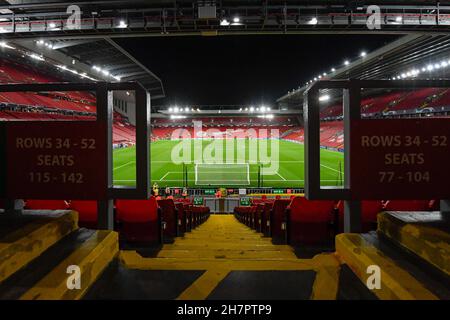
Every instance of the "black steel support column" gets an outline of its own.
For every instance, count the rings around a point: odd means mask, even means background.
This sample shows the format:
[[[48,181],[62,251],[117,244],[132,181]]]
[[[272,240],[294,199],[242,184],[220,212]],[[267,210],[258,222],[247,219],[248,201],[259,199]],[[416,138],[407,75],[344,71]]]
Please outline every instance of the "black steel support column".
[[[350,81],[350,87],[343,90],[344,137],[344,185],[346,189],[351,189],[351,152],[350,148],[351,134],[351,128],[352,120],[357,120],[361,119],[360,104],[361,95],[359,86],[355,85],[355,81]],[[361,205],[360,201],[352,200],[344,200],[344,233],[358,233],[362,231],[361,218]]]
[[[106,131],[106,152],[105,156],[107,175],[107,187],[111,188],[113,185],[112,169],[113,165],[112,160],[112,135],[113,105],[112,98],[113,100],[112,92],[108,91],[107,83],[103,83],[98,86],[96,93],[97,103],[97,121],[100,125],[106,123],[105,129]],[[97,208],[98,212],[98,216],[97,225],[99,229],[112,230],[114,229],[113,199],[105,199],[103,200],[99,200]]]
[[[316,87],[312,87],[304,93],[304,120],[305,124],[304,131],[304,156],[305,160],[304,164],[305,188],[305,194],[308,199],[310,198],[312,194],[318,194],[320,191],[320,124],[319,120],[320,114],[320,109],[318,104],[319,94],[319,89]]]

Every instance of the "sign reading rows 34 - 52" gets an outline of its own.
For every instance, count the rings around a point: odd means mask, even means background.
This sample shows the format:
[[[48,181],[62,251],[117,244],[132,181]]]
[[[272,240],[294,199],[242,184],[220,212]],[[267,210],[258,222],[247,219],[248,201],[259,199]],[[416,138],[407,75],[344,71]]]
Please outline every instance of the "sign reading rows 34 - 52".
[[[6,194],[8,198],[16,199],[20,198],[31,199],[105,199],[107,194],[106,147],[106,133],[104,125],[94,121],[86,121],[84,122],[22,122],[8,123],[6,129],[6,153],[7,161]]]
[[[352,120],[351,135],[351,190],[353,199],[445,199],[450,198],[450,171],[448,167],[450,163],[450,119],[440,118],[442,119],[403,119],[373,120]]]

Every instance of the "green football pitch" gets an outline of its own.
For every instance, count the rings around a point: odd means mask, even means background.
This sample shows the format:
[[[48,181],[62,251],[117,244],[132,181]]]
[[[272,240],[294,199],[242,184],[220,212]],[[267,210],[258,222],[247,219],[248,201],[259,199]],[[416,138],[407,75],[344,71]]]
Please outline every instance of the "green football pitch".
[[[278,140],[274,142],[268,140],[236,139],[234,141],[218,140],[214,142],[210,140],[196,141],[187,139],[182,142],[174,140],[162,140],[151,143],[151,183],[157,183],[159,187],[183,187],[186,182],[189,187],[251,187],[300,188],[304,186],[304,145],[284,140]],[[113,175],[115,185],[134,186],[136,176],[135,147],[114,150],[113,160],[114,164]],[[321,149],[321,184],[325,186],[341,186],[343,179],[343,153]],[[194,164],[194,159],[198,159],[202,157],[203,163],[214,160],[217,164]],[[182,164],[180,160],[180,155],[184,157]],[[180,143],[184,143],[185,150],[181,147]],[[230,164],[231,161],[237,164]]]

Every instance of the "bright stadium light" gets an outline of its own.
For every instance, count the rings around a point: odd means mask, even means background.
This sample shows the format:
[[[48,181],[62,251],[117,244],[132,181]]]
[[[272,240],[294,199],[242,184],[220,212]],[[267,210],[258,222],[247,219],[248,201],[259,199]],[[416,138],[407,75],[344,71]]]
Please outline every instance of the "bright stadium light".
[[[364,51],[362,51],[360,55],[362,57],[364,57],[368,54]]]
[[[43,45],[45,42],[42,40],[38,40],[37,43],[39,45]]]
[[[43,61],[45,60],[43,57],[33,53],[28,55],[30,56],[29,57],[36,60]]]
[[[426,68],[424,67],[420,70],[423,72],[427,71],[426,70]]]
[[[434,66],[430,64],[427,66],[427,70],[430,71],[432,71],[434,68]]]
[[[56,28],[56,24],[53,22],[52,21],[49,25],[50,28]]]
[[[254,112],[255,108],[253,106],[251,107],[250,108],[250,112]]]
[[[328,74],[324,72],[323,75],[324,76],[326,76]]]
[[[189,112],[189,108],[187,107],[185,107],[184,111],[187,112]]]
[[[178,107],[174,107],[174,111],[175,113],[179,112],[179,108]]]
[[[324,102],[322,101],[327,101],[331,98],[330,97],[329,95],[324,95],[319,97],[319,101]]]
[[[448,65],[447,61],[442,61],[441,63],[441,67],[447,67]]]
[[[173,108],[171,107],[169,107],[168,111],[171,112],[173,112]]]
[[[230,24],[230,22],[226,19],[222,19],[220,23],[221,26],[229,26]]]
[[[102,70],[102,73],[107,76],[110,75],[109,71],[105,70]]]
[[[261,112],[265,112],[266,110],[265,106],[261,106],[260,109]]]
[[[16,49],[15,48],[9,45],[4,41],[1,41],[0,43],[0,47],[12,49]]]
[[[347,60],[345,60],[344,63],[344,65],[348,66],[350,62]]]
[[[395,21],[400,23],[400,21],[401,23],[403,19],[402,16],[397,16],[395,20]]]
[[[331,72],[335,72],[335,68],[331,68]]]
[[[316,17],[313,17],[308,23],[308,24],[315,25],[319,22],[318,21]]]
[[[234,17],[233,20],[234,23],[239,23],[240,22],[240,18],[238,17]]]
[[[120,20],[118,27],[119,28],[126,28],[128,26],[126,22],[124,20]]]

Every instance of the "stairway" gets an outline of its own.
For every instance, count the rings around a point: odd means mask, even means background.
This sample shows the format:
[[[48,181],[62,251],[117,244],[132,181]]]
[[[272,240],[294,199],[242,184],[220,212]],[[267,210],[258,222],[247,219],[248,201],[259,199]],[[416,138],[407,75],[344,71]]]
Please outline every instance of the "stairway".
[[[341,234],[336,237],[336,253],[341,262],[350,268],[363,284],[367,283],[369,278],[373,273],[373,267],[379,268],[380,274],[380,288],[372,290],[379,299],[400,300],[425,300],[450,299],[450,223],[440,212],[383,212],[378,215],[378,231],[366,234]]]
[[[117,233],[111,231],[89,230],[78,227],[78,214],[73,211],[25,211],[24,215],[12,216],[0,213],[0,299],[50,300],[57,299],[80,299],[118,253],[118,238]],[[67,283],[73,273],[75,282],[78,271],[80,275],[79,287]]]
[[[167,244],[153,257],[143,257],[135,251],[121,251],[119,258],[120,262],[104,274],[97,285],[86,295],[89,300],[103,297],[114,299],[153,299],[170,298],[183,300],[214,299],[334,299],[336,295],[339,263],[333,254],[322,254],[310,259],[298,259],[290,245],[273,245],[270,239],[242,224],[233,215],[211,215],[207,221],[196,229],[182,237],[176,238],[173,244]],[[158,281],[158,276],[164,280],[164,285],[177,291],[163,295],[163,284]],[[134,291],[128,298],[120,292],[131,292],[134,287]],[[150,287],[159,287],[158,293]],[[183,282],[187,278],[192,280],[189,282]],[[326,285],[328,290],[322,290]],[[126,278],[128,285],[124,284]]]

